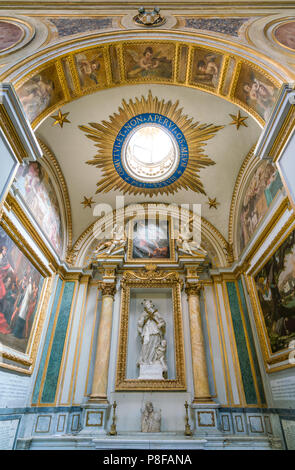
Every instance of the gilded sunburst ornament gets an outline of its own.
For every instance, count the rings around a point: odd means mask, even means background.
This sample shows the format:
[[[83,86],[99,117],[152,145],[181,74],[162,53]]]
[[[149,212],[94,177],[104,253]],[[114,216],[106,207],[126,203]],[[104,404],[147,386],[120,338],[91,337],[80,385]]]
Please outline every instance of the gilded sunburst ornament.
[[[109,117],[109,121],[102,121],[102,123],[91,123],[87,126],[81,125],[80,129],[85,132],[88,138],[94,141],[98,151],[94,158],[85,163],[95,166],[101,170],[103,176],[97,183],[97,193],[113,190],[120,190],[125,193],[155,195],[159,193],[174,193],[180,189],[184,189],[206,194],[204,187],[200,179],[200,169],[216,164],[204,152],[205,143],[224,127],[211,124],[202,124],[183,114],[178,101],[173,104],[171,101],[160,100],[149,92],[148,97],[127,102],[123,100],[118,112]]]

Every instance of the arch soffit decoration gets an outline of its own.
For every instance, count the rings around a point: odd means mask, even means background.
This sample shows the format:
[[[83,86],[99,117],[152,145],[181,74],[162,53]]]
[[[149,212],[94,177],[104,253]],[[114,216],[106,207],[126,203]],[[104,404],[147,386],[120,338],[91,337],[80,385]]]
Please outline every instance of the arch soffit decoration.
[[[170,217],[179,217],[178,206],[174,207],[166,203],[153,203],[149,205],[146,203],[141,204],[132,204],[118,210],[115,210],[99,218],[86,228],[74,244],[70,255],[72,267],[83,267],[87,253],[95,239],[95,234],[100,234],[102,227],[106,231],[116,220],[124,216],[125,223],[136,215],[136,210],[140,207],[144,209],[148,207],[156,206],[157,210],[161,214],[167,214],[167,210],[168,208]],[[216,263],[217,267],[224,267],[228,265],[226,254],[228,247],[228,243],[220,233],[212,224],[202,217],[201,218],[202,229],[201,233],[202,239],[201,246],[208,244],[212,249],[216,255]],[[184,217],[192,218],[193,212],[186,209],[182,209]],[[197,229],[198,227],[197,222],[193,225]]]
[[[99,34],[94,34],[84,39],[78,38],[48,47],[24,59],[3,73],[1,77],[2,81],[11,81],[17,90],[26,82],[35,75],[44,72],[48,67],[52,67],[51,73],[57,77],[61,97],[54,104],[50,105],[33,120],[32,127],[36,128],[47,116],[65,104],[81,97],[101,90],[118,86],[142,83],[150,83],[167,84],[191,87],[213,94],[242,108],[248,113],[263,127],[265,121],[262,115],[244,101],[239,90],[239,85],[247,73],[255,73],[263,77],[277,90],[283,82],[294,79],[286,69],[275,61],[245,46],[220,38],[213,38],[202,33],[170,32],[162,30],[156,33],[148,32],[133,31]],[[150,45],[155,48],[170,47],[170,55],[172,63],[172,72],[170,78],[158,78],[147,77],[134,79],[127,76],[126,67],[126,48],[140,46],[144,47]],[[96,85],[83,87],[80,82],[74,55],[81,53],[92,53],[96,48],[101,55],[104,72],[104,80]],[[219,57],[220,65],[218,84],[214,87],[194,81],[193,77],[194,55],[197,49],[203,54],[214,53]]]

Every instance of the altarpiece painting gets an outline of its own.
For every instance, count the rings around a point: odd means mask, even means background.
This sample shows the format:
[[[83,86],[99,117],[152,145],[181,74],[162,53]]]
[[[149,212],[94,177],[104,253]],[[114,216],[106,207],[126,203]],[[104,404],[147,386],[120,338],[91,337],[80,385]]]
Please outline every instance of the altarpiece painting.
[[[130,227],[129,233],[128,258],[130,260],[134,260],[138,261],[143,260],[157,261],[171,260],[174,256],[174,246],[172,232],[172,223],[170,218],[162,220],[158,218],[145,218],[137,220],[134,220]]]
[[[255,277],[255,281],[261,309],[272,353],[288,348],[289,344],[295,337],[295,231],[293,230],[260,271]]]
[[[0,343],[19,352],[25,353],[28,345],[33,327],[44,278],[32,263],[28,259],[2,227],[0,227]]]

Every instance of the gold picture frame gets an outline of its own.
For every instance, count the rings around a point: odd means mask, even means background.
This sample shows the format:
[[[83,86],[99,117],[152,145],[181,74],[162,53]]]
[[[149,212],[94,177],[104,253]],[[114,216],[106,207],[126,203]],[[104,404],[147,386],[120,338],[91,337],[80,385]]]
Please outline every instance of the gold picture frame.
[[[255,321],[265,364],[266,372],[270,373],[289,368],[295,366],[291,362],[287,362],[291,351],[289,348],[284,348],[274,352],[272,350],[262,308],[258,294],[255,278],[283,244],[294,230],[295,228],[295,219],[293,214],[284,225],[258,260],[248,274],[245,274],[245,278],[254,314]]]
[[[1,344],[0,367],[16,371],[27,375],[31,375],[33,371],[38,349],[40,337],[49,301],[53,277],[23,236],[17,229],[7,216],[3,213],[0,223],[0,227],[17,248],[39,274],[42,279],[42,284],[38,300],[35,308],[35,312],[32,325],[30,330],[25,350],[25,352],[14,348],[13,345]]]
[[[127,258],[126,261],[129,263],[136,264],[157,263],[155,264],[168,263],[172,263],[176,261],[174,231],[173,220],[171,216],[165,216],[164,218],[158,217],[158,213],[155,211],[148,215],[153,218],[149,219],[147,212],[140,217],[132,218],[129,223],[128,232]],[[160,257],[142,258],[133,258],[133,247],[134,225],[138,222],[144,220],[149,222],[152,220],[167,221],[168,229],[169,253],[169,257],[165,258]]]
[[[157,270],[156,265],[148,265],[145,269],[137,271],[125,271],[121,283],[122,290],[121,299],[120,326],[116,379],[116,391],[140,391],[156,390],[159,391],[186,391],[185,367],[181,301],[181,294],[182,282],[177,272],[170,271],[170,272]],[[175,379],[152,380],[130,379],[126,377],[129,316],[130,294],[131,289],[144,289],[151,289],[151,296],[154,288],[171,288],[172,292],[173,311],[175,370]]]

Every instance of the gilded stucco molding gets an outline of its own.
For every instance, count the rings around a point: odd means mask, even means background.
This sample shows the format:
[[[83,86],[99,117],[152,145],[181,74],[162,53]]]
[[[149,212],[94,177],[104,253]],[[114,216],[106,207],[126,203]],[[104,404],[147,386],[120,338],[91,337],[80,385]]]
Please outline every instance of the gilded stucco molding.
[[[159,270],[156,264],[150,264],[146,265],[144,269],[136,270],[124,270],[121,285],[124,286],[129,282],[138,283],[142,283],[143,281],[148,282],[148,281],[155,282],[172,281],[179,284],[182,288],[182,280],[181,280],[178,272],[175,271]]]

